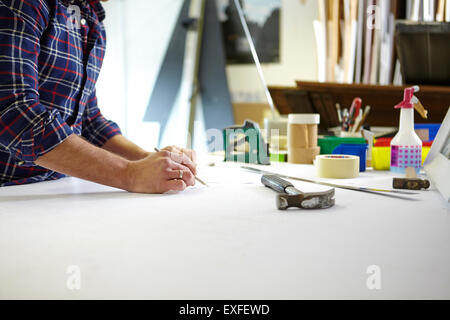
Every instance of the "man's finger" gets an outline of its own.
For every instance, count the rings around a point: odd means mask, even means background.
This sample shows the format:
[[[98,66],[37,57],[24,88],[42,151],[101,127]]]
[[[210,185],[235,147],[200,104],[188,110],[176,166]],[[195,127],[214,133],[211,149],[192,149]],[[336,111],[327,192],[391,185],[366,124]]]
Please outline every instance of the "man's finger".
[[[196,166],[188,156],[181,152],[170,152],[169,157],[171,158],[170,159],[179,164],[181,164],[189,168],[194,175],[197,173]]]
[[[175,146],[170,146],[163,149],[164,150],[172,152],[184,153],[188,157],[189,157],[194,164],[195,166],[197,162],[197,156],[195,151],[191,149],[182,148]]]
[[[188,156],[195,165],[197,164],[197,156],[195,151],[191,149],[187,149],[181,148],[181,151]]]
[[[181,179],[185,182],[187,186],[194,186],[195,184],[195,178],[191,171],[187,168],[186,167],[182,168],[184,166],[180,165],[179,164],[180,168],[181,169],[175,170],[169,170],[168,173],[168,179],[180,179],[180,172],[182,172],[181,177]]]
[[[164,186],[166,190],[165,192],[170,191],[184,191],[186,188],[187,187],[185,182],[182,180],[167,180],[164,185]]]

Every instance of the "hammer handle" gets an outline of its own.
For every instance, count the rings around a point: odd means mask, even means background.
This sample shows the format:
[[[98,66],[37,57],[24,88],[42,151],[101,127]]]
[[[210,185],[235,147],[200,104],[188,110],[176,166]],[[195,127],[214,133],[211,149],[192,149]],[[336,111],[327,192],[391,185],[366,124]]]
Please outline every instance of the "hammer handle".
[[[274,175],[263,175],[261,179],[261,182],[266,186],[279,193],[283,193],[287,192],[285,190],[289,187],[293,187],[293,185],[289,182],[285,180],[284,180],[278,176]]]

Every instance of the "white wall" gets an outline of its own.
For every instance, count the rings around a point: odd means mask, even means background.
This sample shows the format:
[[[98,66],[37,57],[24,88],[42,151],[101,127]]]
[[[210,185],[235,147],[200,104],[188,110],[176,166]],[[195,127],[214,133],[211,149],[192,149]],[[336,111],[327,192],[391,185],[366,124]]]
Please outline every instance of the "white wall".
[[[152,150],[157,144],[159,132],[159,124],[142,122],[156,78],[167,48],[182,2],[178,0],[112,0],[104,3],[107,16],[105,20],[105,24],[107,35],[107,51],[103,67],[97,87],[99,100],[104,114],[111,119],[118,122],[124,134],[133,141],[148,150]]]
[[[114,0],[106,5],[108,17],[105,22],[108,36],[107,39],[107,48],[103,65],[97,85],[97,94],[100,108],[105,116],[117,122],[125,134],[127,130],[128,125],[127,120],[127,108],[126,91],[127,83],[125,75],[125,37],[122,35],[125,28],[125,20],[122,14],[124,7],[124,0]]]
[[[140,145],[150,150],[156,145],[159,129],[158,123],[143,123],[143,117],[177,17],[183,0],[112,0],[104,3],[107,15],[105,22],[108,40],[107,52],[97,88],[100,107],[105,116],[117,122],[126,136]],[[316,64],[316,52],[312,21],[317,17],[317,2],[313,0],[282,0],[281,24],[281,63],[276,65],[265,65],[264,70],[268,83],[275,85],[293,85],[296,79],[313,80],[317,79]],[[264,102],[264,94],[254,66],[230,66],[227,71],[231,92],[239,100]]]
[[[317,1],[313,0],[282,0],[281,21],[281,34],[280,45],[281,63],[277,64],[267,64],[263,65],[264,74],[269,85],[295,85],[295,80],[306,80],[317,81],[317,68],[316,45],[313,27],[313,20],[317,18],[318,12]],[[233,95],[233,99],[238,102],[266,102],[263,89],[258,77],[256,69],[253,65],[234,65],[228,67],[227,73],[229,81],[229,85]]]

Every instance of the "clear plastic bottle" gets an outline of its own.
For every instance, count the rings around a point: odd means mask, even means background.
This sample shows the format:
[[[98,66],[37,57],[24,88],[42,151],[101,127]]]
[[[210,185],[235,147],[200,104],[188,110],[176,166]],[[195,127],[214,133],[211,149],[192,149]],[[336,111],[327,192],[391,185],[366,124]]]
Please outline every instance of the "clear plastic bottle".
[[[391,144],[391,165],[390,167],[392,172],[401,173],[405,173],[406,168],[411,167],[415,169],[417,174],[419,175],[422,161],[422,142],[414,130],[414,105],[412,101],[415,92],[419,91],[419,87],[405,88],[404,95],[404,100],[399,105],[395,106],[396,109],[400,108],[400,120],[399,131],[392,141]]]

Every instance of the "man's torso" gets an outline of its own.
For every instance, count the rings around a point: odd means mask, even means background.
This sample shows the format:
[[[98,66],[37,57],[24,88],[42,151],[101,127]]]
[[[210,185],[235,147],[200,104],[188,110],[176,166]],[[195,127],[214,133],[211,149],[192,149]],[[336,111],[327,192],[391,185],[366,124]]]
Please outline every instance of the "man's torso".
[[[25,17],[34,10],[38,10],[38,15],[48,22],[39,42],[40,50],[38,58],[39,88],[39,98],[42,105],[49,109],[58,111],[62,118],[71,128],[75,134],[82,135],[82,116],[89,99],[95,99],[95,86],[101,67],[105,51],[106,38],[103,25],[104,13],[103,9],[98,1],[64,0],[30,1],[4,1],[5,5],[11,6],[16,12],[23,10]],[[25,165],[11,156],[10,151],[0,147],[0,185],[20,184],[59,178],[64,175],[33,165]],[[21,50],[33,51],[37,48],[21,46]],[[15,41],[17,46],[21,45],[20,41]],[[15,28],[13,23],[10,28]]]

